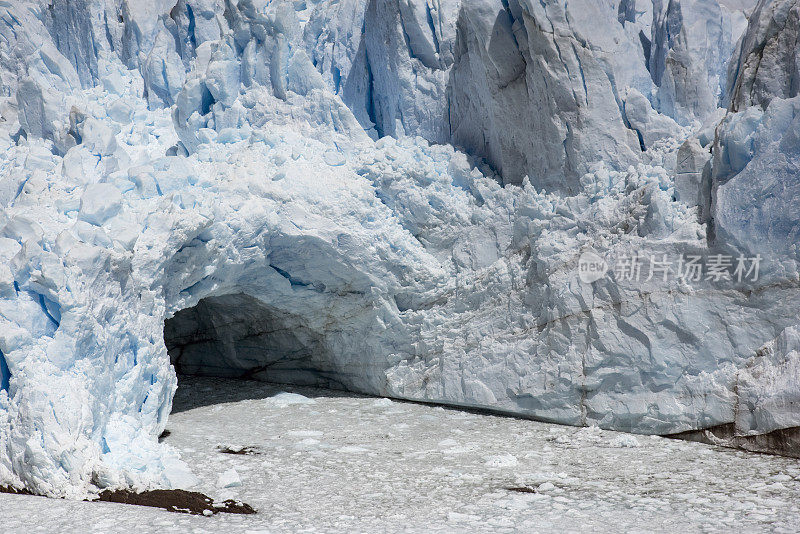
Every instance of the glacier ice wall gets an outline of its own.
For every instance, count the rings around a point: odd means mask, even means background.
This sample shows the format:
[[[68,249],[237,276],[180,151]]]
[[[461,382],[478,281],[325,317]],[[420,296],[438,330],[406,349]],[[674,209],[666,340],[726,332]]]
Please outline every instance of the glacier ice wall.
[[[641,152],[666,137],[679,135],[677,122],[684,126],[706,120],[722,103],[726,81],[727,61],[747,22],[740,5],[714,0],[680,2],[620,0],[472,1],[442,0],[434,2],[322,2],[305,27],[304,36],[310,55],[329,87],[343,98],[363,126],[375,135],[419,135],[434,143],[449,142],[488,163],[508,183],[520,184],[526,174],[535,186],[575,194],[579,190],[577,182],[592,164],[602,160],[617,171],[641,160]],[[651,124],[654,108],[663,113]]]
[[[737,247],[751,252],[785,256],[795,261],[799,258],[797,244],[800,233],[800,212],[795,201],[800,193],[800,184],[797,179],[800,154],[800,85],[798,75],[800,60],[797,39],[800,28],[800,6],[795,2],[765,2],[758,3],[751,20],[747,33],[742,40],[738,54],[730,64],[731,77],[735,74],[735,80],[731,82],[730,111],[718,127],[715,144],[712,183],[714,194],[713,228],[720,241],[734,243]]]
[[[333,386],[374,394],[489,408],[564,423],[663,435],[739,424],[739,433],[766,434],[798,425],[787,409],[797,387],[792,339],[799,301],[796,247],[796,132],[794,96],[745,79],[753,69],[727,67],[743,5],[682,0],[679,26],[659,2],[546,0],[541,2],[292,2],[253,0],[67,0],[54,2],[0,2],[0,424],[0,480],[49,495],[80,497],[104,487],[187,486],[193,477],[176,453],[156,440],[166,423],[176,382],[166,342],[178,367],[194,372],[251,373],[261,377]],[[613,265],[624,257],[746,252],[765,256],[758,282],[630,280],[613,272],[589,285],[578,279],[578,258],[589,249]],[[793,25],[763,21],[793,2],[760,1],[731,64],[757,53]],[[702,73],[696,99],[686,92],[685,72]],[[653,65],[663,59],[663,76],[656,82]],[[775,204],[752,205],[753,194]]]
[[[726,97],[727,65],[737,40],[743,34],[747,21],[741,10],[730,10],[722,3],[713,0],[686,2],[667,0],[656,0],[654,4],[654,18],[649,63],[652,78],[658,87],[654,101],[658,110],[674,118],[681,124],[688,124],[695,120],[704,122]]]

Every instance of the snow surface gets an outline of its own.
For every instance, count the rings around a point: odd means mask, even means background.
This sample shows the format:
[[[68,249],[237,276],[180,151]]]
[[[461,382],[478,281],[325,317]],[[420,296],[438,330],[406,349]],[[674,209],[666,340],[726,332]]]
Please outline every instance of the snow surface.
[[[257,515],[218,514],[210,518],[171,513],[161,510],[105,503],[87,503],[0,494],[4,532],[131,532],[146,527],[161,532],[574,532],[755,532],[795,532],[800,511],[800,466],[797,460],[730,450],[665,438],[638,437],[592,428],[581,429],[357,396],[310,388],[291,388],[291,394],[315,403],[277,406],[269,401],[287,391],[264,383],[182,377],[166,438],[194,467],[200,481],[198,489],[216,497],[241,499],[257,508]],[[220,472],[238,471],[243,485],[225,489],[217,481]],[[219,453],[219,447],[251,446],[255,454],[237,455]],[[508,492],[507,487],[529,488],[536,493]]]
[[[249,376],[403,398],[485,407],[562,423],[661,435],[741,423],[736,432],[749,435],[797,423],[769,386],[777,379],[789,400],[797,389],[795,349],[755,362],[765,344],[792,337],[799,307],[796,86],[780,92],[747,69],[727,69],[730,52],[744,26],[742,12],[705,0],[622,6],[610,0],[518,2],[266,2],[262,0],[67,0],[53,4],[0,1],[0,382],[0,480],[52,496],[83,497],[105,487],[184,487],[197,481],[175,449],[156,440],[168,421],[178,368],[199,373]],[[612,265],[628,255],[759,253],[765,258],[759,281],[633,281],[611,274],[589,285],[578,280],[578,257],[591,250]],[[796,12],[794,1],[760,1],[735,59],[774,49],[783,65],[786,49],[758,44],[797,25],[769,25],[760,17]],[[725,114],[727,97],[750,94]],[[739,410],[758,407],[751,418]]]

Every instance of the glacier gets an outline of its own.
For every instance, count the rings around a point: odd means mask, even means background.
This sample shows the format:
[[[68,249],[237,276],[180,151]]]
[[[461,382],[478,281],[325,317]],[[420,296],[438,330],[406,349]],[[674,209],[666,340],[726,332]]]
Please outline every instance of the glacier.
[[[796,0],[514,0],[286,1],[246,0],[0,0],[0,481],[44,495],[81,498],[105,488],[189,487],[195,478],[175,450],[156,440],[166,425],[179,372],[239,376],[501,411],[547,421],[648,434],[694,434],[743,448],[796,454],[800,297],[797,42],[799,6]],[[763,257],[759,279],[631,279],[613,271],[589,284],[579,278],[580,257],[589,252],[613,265],[630,257],[742,255]]]

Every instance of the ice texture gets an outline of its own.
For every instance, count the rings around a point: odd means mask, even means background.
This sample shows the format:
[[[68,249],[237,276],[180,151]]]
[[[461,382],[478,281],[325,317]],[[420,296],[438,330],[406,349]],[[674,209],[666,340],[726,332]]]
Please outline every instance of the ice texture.
[[[771,102],[719,112],[733,28],[715,1],[680,2],[694,17],[674,41],[653,39],[663,28],[660,10],[631,1],[453,2],[322,1],[314,4],[256,0],[70,0],[52,6],[42,1],[0,2],[0,315],[0,480],[48,495],[80,498],[106,487],[189,487],[194,477],[172,448],[156,440],[166,425],[176,384],[174,364],[183,371],[337,387],[377,395],[489,408],[550,421],[642,433],[677,433],[734,424],[761,433],[797,424],[787,405],[797,387],[793,348],[767,360],[760,349],[796,326],[800,294],[797,284],[796,102],[781,92]],[[577,266],[580,254],[591,250],[612,265],[625,256],[708,255],[731,250],[764,254],[763,276],[757,281],[628,280],[612,272],[590,285],[579,281]],[[676,49],[700,73],[701,98],[666,106],[665,94],[686,96],[669,59]],[[666,89],[654,80],[653,46],[664,52]],[[764,25],[752,18],[744,44]],[[715,37],[699,46],[701,25]],[[754,194],[775,203],[750,205]]]
[[[795,2],[765,1],[758,3],[750,20],[749,27],[738,48],[737,54],[732,60],[729,67],[728,79],[730,104],[733,111],[755,105],[765,108],[773,98],[790,98],[798,94],[797,78],[800,61],[796,44],[800,25],[800,8]]]
[[[727,65],[737,41],[746,28],[746,18],[741,10],[731,10],[722,2],[715,0],[696,0],[687,2],[671,0],[654,0],[654,18],[649,62],[650,70],[654,81],[658,87],[655,99],[658,110],[674,118],[681,124],[689,124],[693,121],[705,121],[719,106],[725,95],[727,76]]]
[[[797,409],[797,405],[800,400],[800,391],[797,386],[800,381],[800,329],[793,327],[785,330],[779,337],[762,348],[750,366],[739,374],[738,385],[738,393],[740,406],[737,412],[736,426],[739,433],[744,436],[766,434],[774,431],[800,426],[800,413]]]
[[[357,23],[364,28],[361,37],[352,34],[352,17],[343,18],[343,5],[338,3],[335,22],[351,25],[348,32],[326,27],[330,14],[319,8],[305,29],[305,38],[312,48],[312,59],[362,124],[377,135],[419,135],[433,142],[450,142],[485,161],[509,183],[520,184],[525,175],[534,177],[543,188],[577,193],[579,178],[587,171],[590,163],[605,159],[619,171],[638,161],[640,146],[634,131],[625,126],[621,89],[630,85],[648,94],[652,86],[638,38],[632,38],[617,21],[617,13],[608,2],[549,0],[545,2],[445,1],[430,3],[415,0],[400,2],[370,2]]]
[[[654,137],[673,128],[668,118],[684,126],[707,119],[722,104],[730,55],[747,22],[740,5],[714,0],[667,1],[635,0],[587,0],[435,1],[405,0],[401,2],[344,2],[321,3],[303,30],[311,58],[330,88],[340,96],[371,135],[418,135],[437,143],[450,143],[483,160],[508,183],[520,184],[526,175],[538,186],[574,194],[579,191],[577,183],[592,164],[602,160],[621,172],[641,160],[641,152],[653,146]],[[663,113],[646,129],[647,117],[657,115],[653,108]]]
[[[736,75],[730,97],[729,113],[719,125],[715,143],[712,185],[715,191],[714,206],[714,229],[721,241],[730,243],[744,250],[797,260],[800,253],[797,246],[800,229],[798,162],[800,155],[800,92],[797,75],[800,64],[796,37],[800,31],[800,6],[795,2],[761,1],[755,9],[737,55],[731,62],[730,71]],[[792,276],[792,267],[788,266],[787,276]]]

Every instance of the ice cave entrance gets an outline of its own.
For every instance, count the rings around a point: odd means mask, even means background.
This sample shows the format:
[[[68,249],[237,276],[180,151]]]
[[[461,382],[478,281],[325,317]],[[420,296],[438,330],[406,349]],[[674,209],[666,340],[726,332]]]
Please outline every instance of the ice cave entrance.
[[[323,334],[309,325],[303,316],[276,309],[246,294],[233,294],[202,299],[195,307],[182,310],[166,321],[164,327],[164,339],[171,360],[178,374],[235,378],[247,378],[277,383],[347,389],[337,377],[342,372],[329,355]]]

